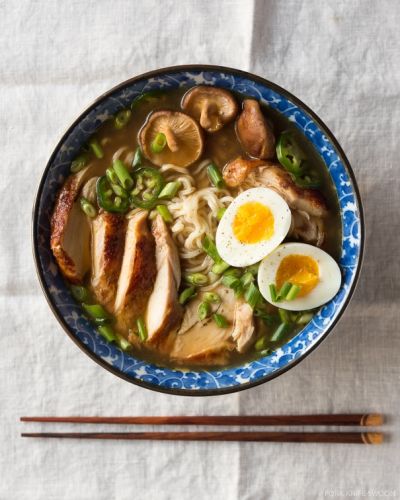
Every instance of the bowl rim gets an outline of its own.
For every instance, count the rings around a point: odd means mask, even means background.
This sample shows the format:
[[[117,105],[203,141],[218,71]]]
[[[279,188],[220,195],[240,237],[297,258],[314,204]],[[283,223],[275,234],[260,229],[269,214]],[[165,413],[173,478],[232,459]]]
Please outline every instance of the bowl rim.
[[[65,332],[78,347],[96,363],[111,373],[122,379],[140,387],[171,395],[198,396],[198,397],[229,394],[255,387],[276,378],[294,367],[312,353],[332,331],[347,308],[357,285],[363,263],[365,242],[365,230],[364,211],[358,185],[350,163],[339,143],[331,131],[315,112],[310,109],[304,102],[285,89],[271,81],[249,72],[219,65],[197,64],[187,64],[166,67],[146,72],[123,81],[102,94],[86,107],[65,131],[53,149],[41,176],[34,200],[32,215],[32,242],[34,262],[40,285],[49,306],[57,320]],[[100,358],[95,354],[75,336],[58,310],[46,284],[40,262],[37,225],[39,213],[40,200],[48,172],[58,151],[70,133],[82,119],[86,115],[96,106],[115,92],[136,82],[169,73],[179,71],[212,71],[224,72],[249,79],[267,87],[281,94],[306,112],[317,124],[330,141],[344,165],[352,183],[352,188],[357,204],[360,229],[360,242],[357,266],[353,279],[339,313],[317,341],[304,353],[291,361],[283,367],[254,381],[230,387],[209,389],[179,389],[160,386],[130,377]]]

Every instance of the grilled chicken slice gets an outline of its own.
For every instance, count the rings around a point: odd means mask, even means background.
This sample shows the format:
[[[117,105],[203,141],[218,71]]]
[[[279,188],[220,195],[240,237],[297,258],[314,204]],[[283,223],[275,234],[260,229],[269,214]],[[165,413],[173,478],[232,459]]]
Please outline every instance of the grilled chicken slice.
[[[154,248],[154,239],[148,228],[146,211],[139,211],[134,214],[128,219],[125,240],[123,258],[117,288],[114,310],[117,322],[117,328],[124,331],[134,326],[135,320],[145,312],[145,308],[153,287],[156,272]]]
[[[107,212],[101,212],[92,222],[91,226],[92,236],[92,263],[91,286],[97,301],[103,305],[110,312],[112,312],[116,294],[119,274],[121,267],[124,245],[124,234],[125,218],[120,215]]]
[[[250,305],[242,300],[238,300],[236,304],[234,314],[234,322],[233,326],[232,337],[236,342],[236,348],[238,352],[243,353],[247,351],[254,339],[254,334],[255,330],[253,318],[253,311]]]
[[[269,163],[264,160],[252,159],[247,159],[242,156],[239,156],[227,163],[223,171],[223,177],[226,183],[230,187],[237,187],[241,185],[245,180],[250,173],[256,168],[260,166],[264,166]]]
[[[218,307],[218,312],[224,315],[230,323],[227,328],[218,328],[211,318],[201,321],[198,318],[198,307],[202,300],[202,294],[192,300],[185,309],[183,320],[180,328],[175,336],[175,340],[170,354],[171,358],[181,363],[187,362],[205,364],[211,363],[216,364],[225,360],[224,351],[234,350],[235,345],[231,337],[233,328],[232,327],[235,305],[235,297],[233,291],[221,286],[214,290],[222,297],[223,301],[220,307],[213,305],[214,312]]]
[[[176,246],[162,217],[158,214],[152,225],[152,233],[154,237],[156,248],[155,253],[157,274],[153,290],[148,303],[146,314],[146,322],[148,333],[148,342],[152,344],[156,343],[176,326],[182,316],[182,309],[178,301],[177,293],[180,283],[181,278],[180,265],[178,253]]]
[[[50,241],[52,252],[63,275],[70,281],[77,284],[82,282],[84,275],[90,268],[90,254],[89,250],[90,242],[90,230],[89,223],[86,216],[79,207],[79,203],[76,201],[82,186],[89,178],[96,174],[99,167],[92,164],[68,178],[58,194],[51,220],[51,236]]]
[[[286,201],[291,209],[306,212],[311,216],[320,217],[327,216],[328,210],[325,200],[319,191],[312,189],[302,188],[296,185],[290,174],[281,167],[276,165],[260,167],[257,173],[257,181],[263,185],[277,191]]]

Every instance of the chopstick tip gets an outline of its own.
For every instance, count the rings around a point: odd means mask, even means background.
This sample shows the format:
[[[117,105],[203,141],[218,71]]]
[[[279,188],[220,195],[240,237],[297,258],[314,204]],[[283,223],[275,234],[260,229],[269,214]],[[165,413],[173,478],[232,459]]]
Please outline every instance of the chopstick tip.
[[[383,414],[372,413],[371,414],[367,414],[363,420],[363,425],[366,426],[381,426],[384,421]]]

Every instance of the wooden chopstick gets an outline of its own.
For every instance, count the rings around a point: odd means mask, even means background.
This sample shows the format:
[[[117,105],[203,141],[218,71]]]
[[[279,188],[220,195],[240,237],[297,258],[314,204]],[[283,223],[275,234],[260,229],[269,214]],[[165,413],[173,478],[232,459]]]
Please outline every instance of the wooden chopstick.
[[[321,432],[231,432],[152,432],[98,433],[94,432],[84,433],[64,433],[60,432],[48,433],[22,433],[21,437],[43,438],[83,439],[124,440],[152,440],[175,441],[236,441],[259,442],[286,442],[309,443],[342,443],[365,444],[380,444],[383,440],[383,434],[371,432],[331,432],[327,433]]]
[[[257,416],[253,415],[245,416],[142,416],[108,417],[91,416],[87,417],[79,416],[63,416],[59,417],[45,416],[27,416],[19,418],[23,422],[47,422],[94,424],[132,424],[155,425],[225,425],[248,426],[300,425],[305,426],[312,425],[363,426],[380,426],[383,422],[383,416],[380,414],[363,414],[325,414],[303,415],[273,415]]]
[[[383,421],[383,416],[376,413],[355,413],[353,414],[338,414],[328,415],[324,414],[316,415],[216,415],[170,416],[160,417],[148,416],[126,417],[82,417],[78,416],[66,417],[21,417],[21,422],[58,422],[76,424],[131,424],[154,425],[350,425],[371,426],[382,425]]]

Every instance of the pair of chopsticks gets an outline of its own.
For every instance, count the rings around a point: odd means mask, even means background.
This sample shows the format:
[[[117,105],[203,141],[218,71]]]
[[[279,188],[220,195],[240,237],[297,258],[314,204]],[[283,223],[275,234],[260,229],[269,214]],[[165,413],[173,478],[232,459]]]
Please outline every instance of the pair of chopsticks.
[[[364,427],[379,426],[383,425],[383,416],[379,414],[318,414],[314,415],[236,416],[142,416],[120,417],[82,417],[78,416],[64,417],[20,417],[21,422],[89,424],[183,425],[224,426],[359,426]],[[194,432],[62,432],[22,433],[21,437],[83,439],[131,440],[210,441],[245,441],[268,442],[337,443],[379,444],[383,442],[383,434],[379,432],[362,431],[356,432],[283,432],[249,431],[198,431]]]

